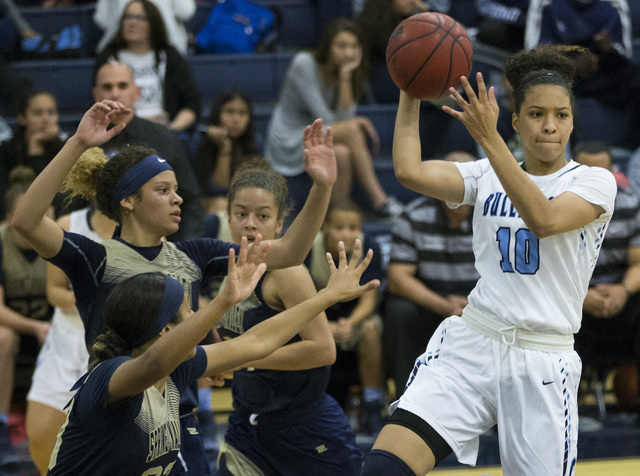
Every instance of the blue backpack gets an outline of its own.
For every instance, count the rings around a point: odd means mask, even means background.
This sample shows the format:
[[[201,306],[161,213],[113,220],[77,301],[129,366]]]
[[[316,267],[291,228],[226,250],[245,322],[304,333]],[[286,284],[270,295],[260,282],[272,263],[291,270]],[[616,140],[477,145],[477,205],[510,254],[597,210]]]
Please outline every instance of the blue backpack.
[[[252,53],[259,49],[264,49],[273,42],[277,36],[275,12],[271,9],[263,7],[247,0],[221,0],[212,10],[207,22],[196,36],[196,53]]]

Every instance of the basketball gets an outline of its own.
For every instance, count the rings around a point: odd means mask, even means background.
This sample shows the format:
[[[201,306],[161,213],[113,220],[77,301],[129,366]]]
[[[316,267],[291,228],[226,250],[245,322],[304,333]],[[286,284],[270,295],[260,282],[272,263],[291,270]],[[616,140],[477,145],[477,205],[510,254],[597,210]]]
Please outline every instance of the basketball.
[[[423,100],[433,100],[447,95],[450,87],[458,88],[460,84],[460,77],[470,75],[472,65],[472,43],[463,26],[451,17],[440,13],[427,12],[414,15],[401,22],[393,32],[387,44],[386,55],[387,68],[394,83],[412,97]]]

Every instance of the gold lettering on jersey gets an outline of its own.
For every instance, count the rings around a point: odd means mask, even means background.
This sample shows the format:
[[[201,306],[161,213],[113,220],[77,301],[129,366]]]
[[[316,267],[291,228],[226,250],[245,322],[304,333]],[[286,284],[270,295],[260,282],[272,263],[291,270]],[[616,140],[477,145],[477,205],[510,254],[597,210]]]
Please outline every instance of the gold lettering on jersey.
[[[329,450],[327,449],[329,448],[325,447],[327,446],[323,444],[321,445],[320,445],[315,448],[318,454],[321,454]]]
[[[247,299],[232,306],[224,315],[220,321],[220,327],[224,328],[226,331],[240,335],[245,332],[244,323],[244,314],[248,311],[259,307],[261,303],[254,291]]]
[[[170,420],[151,431],[149,435],[149,453],[146,459],[147,463],[163,455],[180,448],[181,440],[180,424],[178,420]]]

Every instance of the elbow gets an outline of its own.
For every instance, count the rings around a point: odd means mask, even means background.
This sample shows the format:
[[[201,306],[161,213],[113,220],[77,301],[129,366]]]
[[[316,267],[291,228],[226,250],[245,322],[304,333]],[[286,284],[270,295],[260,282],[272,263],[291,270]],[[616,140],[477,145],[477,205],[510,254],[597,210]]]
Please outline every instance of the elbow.
[[[328,345],[323,346],[322,362],[321,365],[326,365],[331,366],[336,362],[337,356],[337,351],[336,346],[332,338]]]
[[[544,220],[535,220],[530,223],[526,223],[529,230],[536,238],[540,239],[548,237],[557,234],[556,228],[552,222]]]
[[[11,227],[24,237],[28,237],[29,233],[33,228],[28,221],[23,218],[20,213],[15,213],[12,218],[10,223]]]
[[[410,186],[412,182],[413,175],[410,170],[405,167],[400,167],[396,166],[394,171],[397,179],[400,184],[407,188],[411,188]]]

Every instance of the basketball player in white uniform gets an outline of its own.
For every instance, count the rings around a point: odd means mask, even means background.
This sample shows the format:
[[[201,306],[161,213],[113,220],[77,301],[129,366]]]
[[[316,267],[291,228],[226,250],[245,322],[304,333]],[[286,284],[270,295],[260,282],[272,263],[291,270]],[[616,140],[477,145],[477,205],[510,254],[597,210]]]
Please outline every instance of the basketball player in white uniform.
[[[506,63],[505,74],[514,89],[515,111],[512,118],[513,127],[522,137],[526,162],[520,168],[496,129],[498,108],[493,89],[488,92],[479,73],[477,95],[464,77],[462,83],[468,99],[451,90],[461,112],[444,106],[443,110],[461,121],[488,157],[473,163],[422,162],[418,128],[419,102],[401,92],[394,138],[394,171],[402,185],[450,203],[474,205],[473,244],[480,278],[461,317],[450,317],[443,322],[414,366],[401,399],[392,405],[390,418],[364,462],[362,475],[424,475],[452,451],[461,463],[476,464],[479,435],[498,424],[501,463],[505,475],[535,476],[572,475],[575,470],[578,428],[577,393],[582,363],[573,349],[573,334],[579,330],[582,304],[606,228],[612,214],[616,190],[614,176],[604,169],[586,167],[565,159],[564,152],[573,127],[571,82],[575,64],[557,48],[547,46],[516,54]]]

